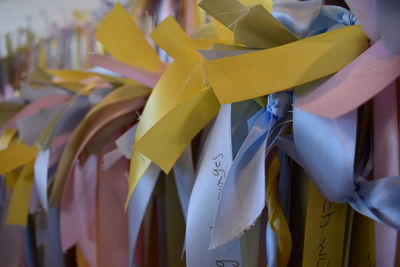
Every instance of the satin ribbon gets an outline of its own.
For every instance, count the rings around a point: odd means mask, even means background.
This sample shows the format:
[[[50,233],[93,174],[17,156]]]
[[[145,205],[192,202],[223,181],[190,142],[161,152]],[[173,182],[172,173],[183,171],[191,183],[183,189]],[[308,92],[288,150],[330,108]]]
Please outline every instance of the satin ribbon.
[[[45,266],[57,266],[64,267],[65,265],[64,255],[61,249],[60,231],[59,224],[59,209],[55,208],[51,208],[45,212],[38,212],[34,217],[34,221],[36,236],[36,248],[43,248],[43,262]]]
[[[214,229],[211,244],[213,248],[217,247],[238,236],[252,225],[259,216],[265,205],[265,164],[266,154],[273,145],[274,140],[282,128],[282,125],[276,125],[277,122],[285,116],[291,101],[290,93],[285,92],[274,94],[269,96],[269,104],[254,115],[250,122],[249,133],[240,148],[227,175],[218,206],[214,224]],[[236,214],[241,214],[240,218]]]
[[[63,89],[51,86],[45,86],[42,88],[35,88],[33,87],[29,84],[25,82],[21,82],[20,85],[20,89],[21,97],[24,99],[31,101],[35,101],[53,95],[61,95],[66,93]]]
[[[385,20],[385,25],[393,23],[389,28],[395,27],[396,23],[397,17],[392,15],[392,10],[389,11],[387,5],[382,1],[368,0],[367,2],[356,0],[349,0],[348,3],[352,11],[358,18],[363,29],[375,44],[358,58],[353,62],[336,74],[329,80],[300,101],[294,104],[299,108],[317,115],[331,118],[335,118],[347,113],[356,108],[380,92],[400,75],[400,54],[396,54],[389,51],[385,46],[386,41],[394,44],[396,34],[385,34],[385,38],[381,37],[381,26],[382,20]],[[376,6],[382,6],[377,14]],[[399,10],[396,3],[393,10]],[[388,15],[383,14],[382,10],[386,10]]]
[[[17,121],[17,127],[19,134],[19,138],[28,144],[28,145],[33,146],[40,137],[44,129],[46,129],[51,123],[55,119],[64,111],[68,104],[64,103],[63,105],[54,106],[50,108],[40,110],[36,113],[28,117],[23,118]]]
[[[189,145],[182,154],[173,167],[173,171],[178,194],[181,206],[185,221],[186,221],[190,197],[195,181],[195,173],[193,164],[193,160],[191,146]]]
[[[218,248],[210,246],[211,236],[214,231],[213,223],[216,212],[217,204],[221,197],[221,191],[224,186],[226,175],[232,163],[231,132],[231,105],[224,105],[221,109],[206,139],[200,158],[199,168],[196,179],[190,199],[187,218],[186,231],[186,259],[187,265],[191,267],[210,266],[242,266],[241,260],[240,243],[238,238],[234,239],[230,242]]]
[[[196,135],[216,114],[220,106],[211,88],[205,87],[202,82],[202,69],[203,59],[194,49],[203,49],[211,45],[211,41],[205,40],[196,41],[190,40],[176,22],[171,17],[167,17],[153,32],[151,36],[167,53],[175,55],[180,51],[178,57],[169,66],[157,84],[147,102],[137,129],[131,162],[129,184],[130,189],[128,199],[140,178],[152,162],[156,163],[164,172],[168,173],[189,143]],[[169,34],[171,31],[175,33],[173,37]]]
[[[106,16],[97,28],[95,35],[96,38],[113,57],[120,62],[134,66],[144,70],[156,72],[160,69],[161,63],[154,49],[150,46],[139,28],[129,15],[118,1],[114,7]]]
[[[380,214],[381,209],[375,209],[371,202],[365,203],[376,198],[371,190],[376,181],[353,180],[354,173],[353,168],[355,144],[356,124],[356,113],[352,112],[335,120],[326,119],[303,112],[295,107],[294,118],[295,139],[296,153],[300,155],[299,159],[305,168],[311,175],[324,196],[331,200],[338,202],[350,201],[354,207],[363,213],[368,214],[372,217],[380,221],[385,218],[386,223],[393,224],[393,221]],[[328,185],[331,180],[336,180],[340,179],[340,182],[335,183],[334,187]],[[318,125],[318,131],[315,132],[311,130],[311,125]],[[380,181],[381,185],[386,184],[393,178],[389,178],[385,181]],[[305,99],[310,98],[310,94],[298,102],[301,103]],[[360,195],[360,192],[371,194],[372,196]],[[388,197],[395,197],[388,190]],[[329,171],[326,171],[326,164],[329,165]],[[322,139],[329,140],[329,145]],[[337,132],[333,137],[331,132]],[[325,84],[330,82],[333,79],[329,79]],[[316,139],[315,135],[322,136]],[[382,203],[376,203],[376,205],[382,205]],[[326,136],[331,136],[330,138],[326,138]],[[364,21],[365,17],[360,20]],[[328,101],[332,101],[331,97]]]
[[[133,266],[135,259],[133,254],[137,247],[139,231],[144,219],[145,212],[150,202],[152,194],[160,173],[160,169],[154,164],[152,164],[140,181],[132,196],[128,205],[129,235],[129,266]],[[175,175],[175,180],[178,191],[179,198],[184,216],[185,220],[191,191],[194,183],[194,173],[192,160],[191,149],[187,148],[184,152],[175,165],[173,170]],[[121,154],[130,159],[132,151],[131,148],[132,146],[137,125],[136,124],[115,141]],[[109,155],[115,151],[112,151],[105,156]],[[116,160],[120,159],[119,153]]]
[[[303,38],[306,36],[312,23],[318,16],[321,10],[322,0],[311,0],[303,3],[296,1],[278,1],[273,5],[272,12],[273,16],[289,29],[293,33]]]
[[[38,154],[35,160],[34,169],[34,178],[36,189],[37,194],[39,198],[41,206],[44,208],[42,209],[48,210],[47,192],[48,178],[48,172],[50,156],[50,150],[46,149],[48,150],[41,150]]]
[[[128,213],[129,240],[129,266],[134,266],[134,255],[138,240],[139,231],[145,215],[146,210],[149,204],[151,196],[157,181],[160,174],[160,168],[155,165],[156,164],[151,164],[138,184],[131,197],[129,201],[127,213]]]
[[[133,193],[128,205],[127,213],[129,240],[128,266],[136,266],[138,260],[134,255],[136,249],[139,245],[139,236],[141,227],[144,222],[145,213],[151,200],[151,197],[160,174],[160,169],[155,164],[151,164],[140,181],[137,187]],[[131,150],[137,126],[136,124],[119,137],[115,142],[117,149],[110,152],[105,155],[103,160],[104,162],[103,168],[108,169],[115,165],[121,158],[123,156],[127,159],[131,159],[132,150]],[[117,154],[115,159],[113,154]],[[124,193],[122,197],[126,197]]]
[[[278,266],[278,260],[283,264],[289,260],[291,254],[287,252],[291,250],[292,241],[287,222],[289,218],[289,211],[291,187],[291,171],[292,167],[288,157],[283,152],[279,151],[279,162],[280,167],[279,174],[279,181],[276,181],[277,177],[275,177],[276,167],[272,165],[276,159],[274,158],[271,166],[269,167],[267,177],[267,200],[271,200],[271,203],[267,203],[267,207],[272,207],[271,212],[267,214],[272,218],[268,219],[266,234],[266,251],[268,266]],[[268,197],[268,192],[272,193],[273,197]],[[274,183],[278,183],[278,184],[276,189]],[[272,227],[272,223],[277,224]],[[278,201],[276,198],[277,194]]]
[[[6,214],[1,214],[0,229],[0,249],[1,251],[0,256],[0,260],[3,265],[7,266],[18,267],[22,265],[21,261],[23,253],[23,239],[24,227],[17,225],[8,225],[6,222]],[[11,190],[6,188],[6,184],[2,182],[1,189],[3,193],[1,201],[4,206],[1,211],[5,212],[5,207],[8,207],[10,202],[11,196]]]
[[[88,59],[88,63],[92,65],[104,68],[124,76],[140,83],[151,88],[154,87],[160,78],[162,71],[156,72],[152,72],[141,69],[127,64],[121,63],[117,61],[107,57],[99,55],[90,55]]]
[[[398,36],[393,31],[398,23],[398,16],[392,16],[398,9],[398,4],[389,5],[384,1],[367,0],[369,1],[349,0],[347,2],[353,12],[357,17],[363,29],[375,44],[351,64],[335,75],[329,80],[313,91],[310,95],[294,104],[298,107],[315,114],[331,118],[335,118],[351,111],[379,93],[383,90],[400,75],[400,55],[389,52],[398,52],[399,44],[397,40]],[[384,227],[377,225],[377,239],[376,246],[377,262],[378,266],[394,266],[394,253],[388,253],[388,251],[393,251],[397,247],[395,239],[397,235],[389,228],[384,229]],[[381,215],[377,212],[369,216],[380,221],[379,217],[383,217],[386,222],[395,227],[391,222],[390,216],[395,216],[396,210],[389,211],[390,203],[386,208],[391,215]],[[388,122],[388,124],[384,129],[384,135],[391,136],[390,130],[398,132],[391,126],[394,122]],[[376,165],[382,165],[379,161],[384,159],[386,155],[376,155]],[[389,199],[393,198],[391,188],[383,194]],[[375,115],[378,120],[378,124],[382,123],[382,117]],[[383,178],[387,180],[392,180],[395,185],[397,180],[393,178]],[[379,181],[379,183],[386,184],[390,182]],[[390,96],[385,102],[391,102]],[[374,142],[381,142],[378,138]],[[379,202],[375,205],[384,205]],[[389,239],[384,239],[385,236],[389,236]],[[381,112],[388,109],[384,108]],[[367,206],[365,209],[372,208]],[[381,151],[379,147],[377,151]],[[398,158],[397,154],[394,158]]]
[[[304,110],[313,114],[329,118],[336,118],[348,113],[361,105],[380,92],[400,75],[400,54],[394,55],[384,48],[382,41],[379,41],[357,58],[351,63],[320,86],[314,90],[307,96],[296,102],[294,105]]]
[[[219,0],[215,1],[209,0],[202,0],[199,5],[205,11],[226,27],[232,30],[235,43],[242,44],[248,47],[257,48],[268,48],[288,43],[298,39],[292,34],[278,21],[270,13],[272,6],[271,1],[243,1],[244,4],[237,0]]]
[[[96,195],[98,168],[98,156],[92,155],[86,161],[84,165],[80,166],[75,162],[74,167],[74,171],[66,182],[63,191],[60,213],[60,221],[61,243],[62,251],[64,252],[75,245],[79,246],[85,260],[89,267],[97,266],[96,247],[96,235],[97,227],[96,218],[97,214],[96,203]]]
[[[14,129],[7,129],[1,134],[0,139],[0,151],[8,148],[8,147],[13,139],[17,133],[18,132]]]
[[[400,19],[398,13],[400,10],[400,4],[398,1],[384,0],[379,0],[381,1],[376,1],[377,5],[376,15],[377,19],[377,23],[380,31],[383,42],[386,48],[393,53],[400,53],[400,38],[398,32],[398,28],[400,25]]]
[[[279,163],[278,156],[275,154],[267,173],[267,193],[266,195],[268,211],[267,239],[267,256],[268,266],[288,266],[292,248],[292,241],[289,227],[279,200],[278,180],[279,176]]]
[[[61,197],[61,191],[69,173],[71,166],[91,138],[101,129],[106,125],[115,119],[132,112],[137,109],[143,106],[147,98],[146,93],[148,92],[147,89],[130,85],[126,85],[117,89],[108,95],[91,109],[76,129],[63,152],[56,174],[53,187],[51,194],[51,202],[56,203]]]
[[[35,101],[28,105],[20,111],[2,127],[3,129],[16,128],[16,122],[20,119],[33,115],[40,110],[64,103],[70,99],[71,99],[71,96],[67,94],[62,94],[58,95],[53,95],[45,97]]]
[[[177,58],[168,68],[155,87],[146,105],[137,129],[131,161],[128,200],[138,182],[152,162],[157,163],[165,172],[169,172],[176,161],[192,139],[215,115],[219,107],[219,104],[210,88],[203,86],[200,66],[203,60],[193,49],[206,48],[212,44],[213,40],[191,40],[171,17],[167,17],[151,34],[151,38],[164,50],[170,55]],[[97,31],[96,37],[111,54],[114,58],[124,64],[112,64],[125,73],[132,72],[132,68],[121,68],[125,64],[129,64],[145,71],[156,72],[160,70],[161,62],[154,59],[155,51],[149,51],[150,57],[143,57],[143,51],[147,51],[151,48],[121,5],[117,4],[100,25]],[[145,47],[139,53],[130,51],[135,46]],[[146,58],[153,67],[149,68],[144,65]],[[114,28],[122,28],[118,33],[114,32]],[[177,131],[185,135],[176,135]],[[172,39],[170,32],[175,32]],[[189,119],[188,116],[197,119]]]
[[[51,122],[42,131],[39,137],[35,142],[43,149],[50,148],[54,139],[58,136],[62,136],[64,134],[72,132],[81,122],[87,113],[91,106],[90,97],[89,95],[89,99],[84,96],[76,96],[72,101],[68,103],[64,110],[63,110],[53,118]],[[93,95],[95,95],[93,91]]]
[[[294,42],[276,47],[243,55],[226,58],[207,61],[205,65],[206,76],[221,103],[229,103],[236,102],[288,89],[326,76],[335,73],[348,64],[367,48],[367,39],[358,26],[349,26]]]
[[[0,151],[0,163],[1,161],[0,170],[0,174],[4,174],[23,166],[34,160],[36,156],[38,151],[38,147],[32,147],[28,146],[22,142],[18,141],[16,142],[12,142],[7,149]]]
[[[369,181],[362,177],[355,177],[354,170],[354,162],[356,135],[357,115],[356,110],[350,113],[336,119],[328,119],[312,115],[295,108],[294,113],[294,149],[285,149],[284,146],[280,146],[297,161],[308,173],[312,178],[318,188],[327,200],[335,202],[348,202],[354,209],[368,217],[396,228],[400,227],[399,220],[400,212],[395,204],[399,200],[398,191],[400,187],[400,178],[397,176],[389,176],[377,180]],[[313,131],[316,127],[319,131]]]
[[[34,162],[33,160],[24,165],[21,171],[16,182],[8,209],[6,221],[7,224],[13,224],[22,226],[26,226],[27,224],[29,210],[29,206],[32,188],[33,180],[33,174]]]
[[[394,53],[400,53],[400,48],[397,31],[400,21],[397,15],[400,8],[398,1],[389,1],[385,0],[381,1],[373,0],[347,0],[346,2],[352,11],[358,18],[363,29],[370,38],[374,41],[376,41],[382,38],[385,48]]]
[[[398,114],[397,89],[396,82],[393,82],[374,98],[374,117],[374,155],[373,160],[374,172],[374,176],[377,180],[381,177],[399,175],[399,157]],[[379,223],[375,223],[375,230],[376,258],[377,266],[396,266],[398,259],[397,252],[398,234],[397,230],[386,226]],[[387,192],[381,192],[382,195]]]
[[[98,267],[119,266],[128,266],[129,258],[129,239],[128,230],[129,228],[127,214],[124,209],[124,204],[127,192],[126,170],[129,164],[125,158],[122,158],[114,165],[106,171],[99,170],[98,176],[97,207],[97,232],[98,232],[96,241],[97,245],[97,251]],[[111,138],[109,144],[114,140]]]

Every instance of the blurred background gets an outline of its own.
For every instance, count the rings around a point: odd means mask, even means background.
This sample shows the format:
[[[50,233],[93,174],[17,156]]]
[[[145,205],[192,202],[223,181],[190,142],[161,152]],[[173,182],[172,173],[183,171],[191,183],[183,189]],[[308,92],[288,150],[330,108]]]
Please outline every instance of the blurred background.
[[[105,1],[99,0],[20,0],[0,0],[0,33],[2,34],[15,31],[19,28],[29,28],[39,33],[45,32],[52,24],[63,25],[70,23],[74,20],[73,13],[78,10],[87,14],[92,14],[100,9],[105,5]]]

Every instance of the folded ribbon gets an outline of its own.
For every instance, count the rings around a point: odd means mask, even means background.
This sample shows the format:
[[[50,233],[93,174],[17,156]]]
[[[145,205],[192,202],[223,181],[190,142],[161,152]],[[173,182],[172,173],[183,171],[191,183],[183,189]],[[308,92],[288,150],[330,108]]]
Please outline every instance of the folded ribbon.
[[[285,117],[291,102],[291,95],[287,92],[281,92],[267,96],[269,100],[268,105],[255,114],[251,120],[253,121],[248,135],[239,150],[226,177],[221,196],[217,209],[211,242],[211,247],[215,248],[231,240],[239,235],[254,224],[256,220],[260,215],[265,205],[265,165],[266,155],[274,144],[274,141],[282,129],[283,124],[279,124],[281,119]],[[241,214],[240,218],[236,214]]]

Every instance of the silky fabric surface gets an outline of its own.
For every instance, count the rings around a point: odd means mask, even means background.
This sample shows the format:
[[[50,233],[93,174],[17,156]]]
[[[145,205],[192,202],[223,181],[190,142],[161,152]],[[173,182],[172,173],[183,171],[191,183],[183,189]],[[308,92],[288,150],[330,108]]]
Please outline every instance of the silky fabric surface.
[[[386,176],[399,174],[399,146],[398,123],[398,102],[396,82],[393,82],[385,89],[375,97],[373,101],[374,139],[374,155],[373,159],[374,173],[375,178],[385,177]],[[395,266],[399,259],[396,252],[399,235],[397,230],[380,223],[375,223],[375,240],[376,258],[377,266]]]
[[[265,160],[266,146],[272,146],[266,142],[275,122],[282,118],[285,114],[290,102],[288,94],[284,92],[270,95],[267,109],[263,115],[258,114],[253,117],[261,116],[257,120],[256,124],[252,129],[237,155],[230,170],[225,183],[221,200],[218,207],[211,245],[215,247],[224,243],[237,236],[253,224],[261,212],[264,206],[265,192],[261,192],[265,189],[264,179],[263,179],[265,171],[263,167]],[[296,15],[306,17],[310,11],[316,12],[315,19],[303,24],[306,25],[307,34],[314,33],[321,33],[327,31],[333,27],[336,27],[355,24],[350,12],[342,8],[328,7],[321,10],[321,1],[309,1],[311,2],[286,3],[282,3],[280,8],[285,7],[286,15],[290,9],[293,12],[291,17],[285,17],[286,22],[291,21],[295,24],[299,21],[294,21]],[[283,17],[279,13],[274,15],[279,19]],[[245,196],[237,197],[237,192]],[[236,216],[236,214],[241,214],[241,216]],[[243,181],[252,181],[247,183]]]
[[[356,137],[357,112],[355,111],[336,119],[329,119],[316,116],[295,108],[294,111],[294,151],[285,150],[289,154],[295,152],[294,158],[306,170],[313,180],[320,191],[327,200],[335,202],[348,202],[355,209],[359,212],[377,221],[382,222],[398,229],[400,228],[400,208],[396,204],[400,200],[400,196],[396,191],[400,190],[400,176],[385,177],[377,180],[369,181],[362,177],[355,177],[354,170],[354,164]]]
[[[129,238],[129,266],[131,267],[135,266],[135,262],[134,255],[138,240],[139,233],[141,225],[150,201],[155,186],[160,174],[160,169],[156,164],[151,164],[149,168],[146,171],[141,180],[140,180],[129,201],[127,214],[128,218]]]
[[[265,205],[265,164],[266,154],[273,144],[275,138],[274,131],[283,128],[281,126],[274,129],[276,122],[285,116],[291,102],[291,95],[285,91],[267,96],[269,100],[268,105],[255,114],[251,120],[255,123],[250,127],[249,134],[239,150],[226,177],[226,179],[218,206],[211,243],[211,247],[215,248],[229,241],[238,236],[245,230],[255,223]]]
[[[186,231],[186,256],[187,266],[192,267],[197,267],[230,264],[236,266],[242,266],[241,260],[240,239],[236,238],[225,244],[217,248],[210,247],[211,236],[213,231],[214,219],[216,215],[216,209],[221,197],[221,192],[224,185],[227,173],[232,164],[231,123],[231,105],[223,105],[210,131],[204,144],[199,163],[199,168],[196,179],[190,199],[187,218]]]

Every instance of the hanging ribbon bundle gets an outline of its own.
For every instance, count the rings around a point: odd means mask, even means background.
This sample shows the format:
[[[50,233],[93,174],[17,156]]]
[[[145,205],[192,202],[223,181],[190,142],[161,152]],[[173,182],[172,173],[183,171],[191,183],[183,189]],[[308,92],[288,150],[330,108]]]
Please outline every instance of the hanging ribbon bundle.
[[[65,64],[46,50],[46,41],[37,47],[36,59],[18,86],[3,96],[0,106],[0,262],[9,266],[186,266],[398,266],[398,231],[400,227],[399,124],[398,119],[398,78],[400,74],[400,42],[398,33],[400,4],[384,0],[347,0],[345,7],[326,5],[320,0],[299,1],[241,0],[170,0],[130,2],[131,14],[117,2],[92,31],[88,27],[86,49],[69,43],[64,46],[79,53],[62,53]],[[85,64],[79,64],[81,53],[87,53]]]

